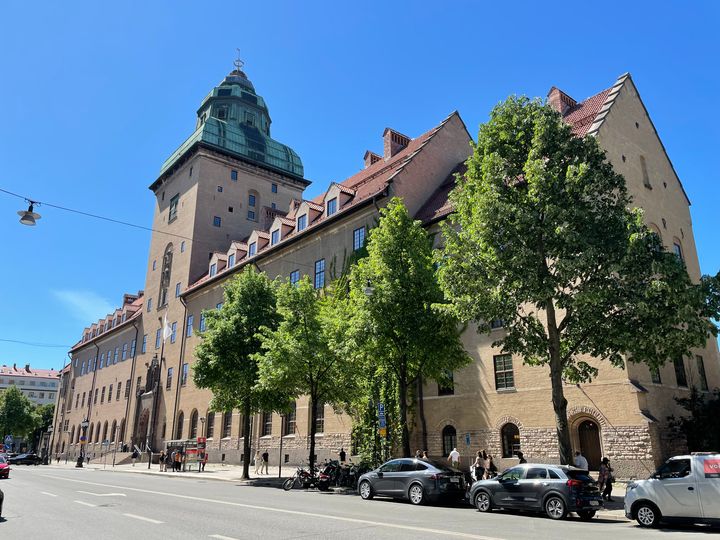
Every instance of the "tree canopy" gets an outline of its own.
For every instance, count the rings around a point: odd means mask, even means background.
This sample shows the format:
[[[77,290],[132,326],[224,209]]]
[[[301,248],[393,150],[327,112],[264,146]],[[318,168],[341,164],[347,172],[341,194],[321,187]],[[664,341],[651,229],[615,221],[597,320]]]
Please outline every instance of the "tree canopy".
[[[15,436],[16,438],[29,436],[36,427],[39,419],[35,410],[35,406],[16,386],[12,385],[2,392],[0,392],[0,436],[11,435]]]
[[[527,364],[549,366],[560,453],[563,463],[572,463],[563,381],[588,381],[598,373],[588,356],[623,367],[626,360],[658,366],[704,345],[707,338],[718,332],[708,318],[718,316],[717,284],[715,278],[704,278],[700,284],[692,283],[681,260],[665,250],[659,238],[644,225],[642,211],[633,208],[623,177],[614,171],[594,137],[577,138],[555,110],[539,101],[513,96],[493,109],[489,121],[480,128],[477,145],[467,163],[468,169],[450,196],[455,212],[442,229],[447,242],[440,261],[440,280],[460,319],[477,322],[480,332],[488,330],[490,321],[504,320],[505,333],[495,346],[522,357]]]

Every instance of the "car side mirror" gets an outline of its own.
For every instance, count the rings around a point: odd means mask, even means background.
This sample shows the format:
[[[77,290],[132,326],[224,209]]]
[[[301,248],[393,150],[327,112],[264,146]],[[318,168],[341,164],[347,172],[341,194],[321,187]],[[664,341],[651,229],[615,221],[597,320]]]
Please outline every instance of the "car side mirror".
[[[383,472],[378,472],[377,474],[378,478],[383,478]]]

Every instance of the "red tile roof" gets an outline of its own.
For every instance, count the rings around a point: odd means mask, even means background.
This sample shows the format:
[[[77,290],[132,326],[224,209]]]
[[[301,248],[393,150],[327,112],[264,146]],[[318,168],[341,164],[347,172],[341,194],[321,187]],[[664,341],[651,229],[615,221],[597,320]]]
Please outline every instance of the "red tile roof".
[[[563,115],[564,120],[572,126],[573,133],[579,137],[585,136],[592,125],[599,111],[611,90],[611,88],[609,88],[591,97],[590,97],[571,108]]]
[[[30,367],[28,372],[25,366],[7,366],[3,365],[0,369],[0,375],[9,375],[15,377],[53,378],[57,378],[61,373],[53,369],[48,370],[46,369],[38,369]]]
[[[465,174],[467,168],[464,162],[460,162],[453,170],[444,181],[417,212],[415,218],[419,220],[424,224],[430,223],[446,216],[452,211],[452,207],[448,197],[451,190],[455,187],[456,181],[456,174]]]

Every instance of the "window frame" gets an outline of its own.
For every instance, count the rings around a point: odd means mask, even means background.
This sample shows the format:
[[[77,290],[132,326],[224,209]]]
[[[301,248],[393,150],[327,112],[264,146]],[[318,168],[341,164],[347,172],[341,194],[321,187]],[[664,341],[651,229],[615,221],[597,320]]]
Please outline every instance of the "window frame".
[[[495,387],[496,391],[502,391],[515,390],[514,369],[511,354],[493,355],[493,363],[495,379]],[[508,360],[510,364],[510,369],[507,368],[507,364]],[[508,373],[509,375],[510,383],[508,383]],[[499,366],[499,362],[503,363]],[[503,369],[499,369],[500,366]]]

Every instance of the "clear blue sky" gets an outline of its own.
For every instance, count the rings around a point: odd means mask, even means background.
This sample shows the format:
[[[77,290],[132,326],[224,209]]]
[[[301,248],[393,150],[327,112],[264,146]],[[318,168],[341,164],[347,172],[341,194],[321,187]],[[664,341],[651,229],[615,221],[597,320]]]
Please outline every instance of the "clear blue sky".
[[[360,169],[365,149],[381,151],[381,133],[387,125],[411,136],[421,134],[457,108],[474,136],[493,105],[513,93],[544,97],[553,84],[580,100],[610,86],[621,72],[630,71],[692,202],[694,227],[703,273],[716,273],[720,269],[717,161],[720,144],[720,81],[717,36],[720,8],[717,2],[669,3],[659,9],[657,2],[550,3],[452,2],[258,2],[41,2],[6,2],[0,36],[0,101],[4,117],[0,136],[0,187],[37,199],[150,226],[154,199],[148,188],[164,159],[191,133],[200,101],[231,69],[236,47],[241,48],[246,72],[270,107],[273,137],[293,147],[303,159],[311,196]],[[16,214],[23,201],[0,195],[0,339],[70,345],[78,339],[83,328],[120,302],[123,293],[143,288],[150,233],[41,207],[37,209],[43,216],[36,228],[20,226]],[[0,342],[0,363],[60,368],[67,356],[64,348],[40,348]]]

